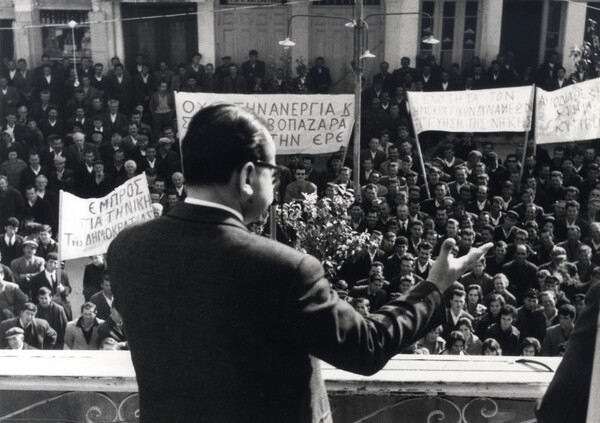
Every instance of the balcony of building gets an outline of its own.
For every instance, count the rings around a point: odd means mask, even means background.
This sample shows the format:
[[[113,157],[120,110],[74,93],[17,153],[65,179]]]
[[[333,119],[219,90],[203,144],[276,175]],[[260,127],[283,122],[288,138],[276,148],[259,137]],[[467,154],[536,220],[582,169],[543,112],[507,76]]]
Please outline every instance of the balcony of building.
[[[520,362],[518,357],[466,357],[398,355],[383,370],[371,377],[359,376],[335,369],[324,363],[323,370],[335,422],[391,423],[400,421],[415,422],[535,422],[533,411],[535,400],[543,394],[560,360],[556,358],[536,358],[537,362]],[[85,351],[6,351],[0,351],[0,421],[13,422],[79,422],[94,423],[117,422],[136,422],[139,416],[136,379],[129,352]]]

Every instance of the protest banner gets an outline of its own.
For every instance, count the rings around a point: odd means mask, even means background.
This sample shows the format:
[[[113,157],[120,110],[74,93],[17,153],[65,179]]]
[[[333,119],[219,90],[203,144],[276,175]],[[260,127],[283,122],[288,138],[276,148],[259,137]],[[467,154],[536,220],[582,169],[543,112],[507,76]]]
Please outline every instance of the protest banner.
[[[203,108],[214,103],[230,103],[245,107],[264,119],[276,145],[276,155],[302,154],[318,154],[338,152],[341,146],[347,147],[354,124],[354,101],[352,95],[254,95],[232,94],[196,93],[175,92],[178,129],[180,141],[186,135],[188,125],[193,115]]]
[[[64,191],[60,192],[59,242],[61,259],[65,260],[105,253],[110,243],[122,229],[129,225],[154,218],[146,176],[142,174],[131,179],[118,187],[105,197],[100,198],[82,199]]]
[[[408,98],[414,127],[417,134],[426,131],[469,132],[521,132],[530,130],[533,110],[533,87],[515,87],[509,88],[444,92],[408,92]]]
[[[600,138],[600,79],[594,79],[572,85],[550,92],[538,88],[536,94],[535,132],[536,144],[542,144],[560,142],[570,142]]]

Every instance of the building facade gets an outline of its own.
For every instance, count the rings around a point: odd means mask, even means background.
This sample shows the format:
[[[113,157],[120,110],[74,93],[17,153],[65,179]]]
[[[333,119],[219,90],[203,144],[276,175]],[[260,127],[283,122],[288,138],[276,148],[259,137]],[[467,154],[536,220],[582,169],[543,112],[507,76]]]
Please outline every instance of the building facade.
[[[298,16],[290,21],[289,35],[297,45],[291,49],[292,67],[299,62],[311,65],[318,56],[324,57],[332,75],[334,92],[347,92],[352,89],[351,64],[353,56],[353,31],[344,25],[344,21],[325,17],[330,16],[353,18],[352,0],[190,0],[186,1],[152,0],[123,1],[119,0],[0,0],[0,57],[26,58],[32,67],[40,64],[43,52],[54,58],[87,56],[108,66],[111,57],[118,56],[128,66],[132,65],[136,55],[141,52],[154,68],[163,59],[173,68],[180,62],[188,62],[194,52],[201,51],[204,63],[220,64],[222,56],[231,56],[234,63],[244,62],[250,49],[258,50],[260,58],[266,62],[268,71],[283,64],[288,53],[277,43],[288,35],[288,19],[295,15],[318,15],[311,17]],[[586,7],[589,3],[549,0],[364,0],[364,13],[368,27],[368,47],[377,57],[364,62],[367,79],[377,71],[379,62],[388,61],[391,69],[398,68],[401,56],[410,56],[412,64],[432,53],[443,67],[457,62],[464,69],[476,55],[487,67],[500,51],[513,55],[516,67],[536,66],[543,62],[548,51],[557,51],[568,72],[574,67],[569,57],[571,48],[583,42],[587,18],[598,17],[598,11]],[[428,30],[442,42],[434,45],[421,43],[421,38]],[[68,25],[69,20],[77,22],[74,35]],[[593,6],[600,6],[600,2],[588,2]]]

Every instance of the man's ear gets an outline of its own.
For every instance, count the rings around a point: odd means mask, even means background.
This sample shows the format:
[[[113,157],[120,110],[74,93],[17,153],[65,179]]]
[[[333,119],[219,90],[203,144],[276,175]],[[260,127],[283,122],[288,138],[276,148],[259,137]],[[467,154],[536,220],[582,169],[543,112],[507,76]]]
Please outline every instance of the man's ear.
[[[251,162],[247,162],[240,170],[237,183],[239,191],[244,197],[249,197],[253,195],[254,191],[254,185],[256,181],[257,176],[256,169],[255,165]]]

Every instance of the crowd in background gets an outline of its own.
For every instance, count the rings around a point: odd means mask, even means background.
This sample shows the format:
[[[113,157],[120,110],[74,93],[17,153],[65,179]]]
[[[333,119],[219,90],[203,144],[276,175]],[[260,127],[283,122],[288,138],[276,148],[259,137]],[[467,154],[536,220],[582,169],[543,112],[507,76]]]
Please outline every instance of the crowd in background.
[[[424,164],[417,153],[406,92],[497,88],[535,83],[550,90],[588,79],[584,66],[568,77],[554,54],[536,70],[515,71],[509,54],[501,55],[486,68],[475,57],[469,69],[439,67],[431,55],[414,69],[405,57],[397,70],[384,61],[363,93],[360,186],[353,186],[352,167],[343,153],[330,155],[325,166],[318,166],[315,156],[286,156],[277,190],[280,202],[295,202],[314,192],[326,202],[340,184],[355,191],[358,201],[349,208],[349,224],[358,232],[366,231],[372,236],[368,248],[343,264],[334,288],[365,315],[404,293],[426,277],[444,239],[451,237],[457,240],[456,255],[463,255],[474,245],[490,241],[496,243],[491,256],[479,263],[447,292],[448,322],[414,345],[409,352],[460,354],[562,354],[588,287],[600,279],[600,209],[599,162],[593,143],[559,146],[549,151],[532,143],[500,158],[491,139],[474,134],[430,133]],[[82,281],[85,302],[79,311],[70,309],[71,284],[61,266],[56,239],[59,211],[58,192],[63,190],[84,198],[102,197],[121,184],[143,172],[147,178],[156,215],[168,212],[187,196],[178,147],[174,92],[273,93],[325,94],[332,89],[332,78],[323,58],[317,58],[313,66],[298,65],[292,78],[283,67],[269,70],[253,49],[240,67],[224,56],[220,65],[203,64],[200,53],[176,67],[161,61],[154,70],[140,54],[129,70],[115,57],[109,69],[85,57],[75,66],[67,59],[57,62],[44,55],[40,66],[30,70],[25,59],[5,59],[0,82],[0,218],[4,231],[0,236],[1,287],[0,296],[0,347],[20,348],[125,349],[127,344],[119,313],[112,305],[112,295],[102,255],[91,258]]]

